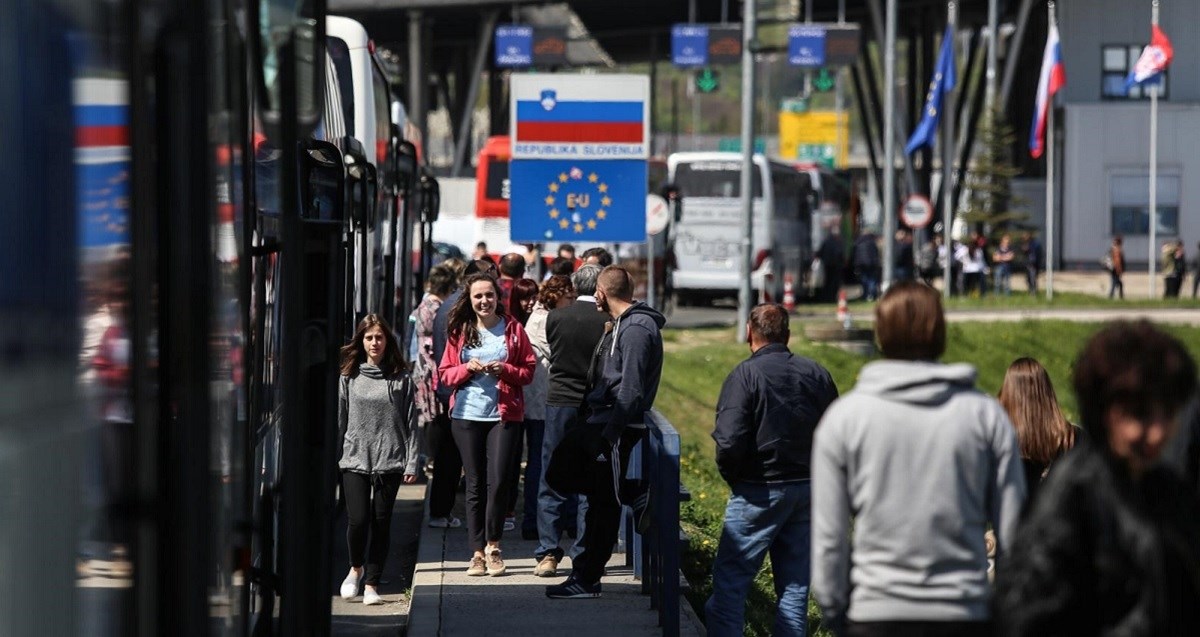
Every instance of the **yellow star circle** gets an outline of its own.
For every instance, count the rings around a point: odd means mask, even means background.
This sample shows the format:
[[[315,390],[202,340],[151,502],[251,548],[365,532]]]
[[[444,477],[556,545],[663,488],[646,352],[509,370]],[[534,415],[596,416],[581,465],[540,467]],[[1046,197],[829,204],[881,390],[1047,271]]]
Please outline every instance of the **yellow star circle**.
[[[586,173],[573,166],[569,172],[561,172],[547,186],[547,193],[544,201],[552,229],[556,222],[558,229],[580,235],[590,230],[596,230],[607,217],[613,201],[608,192],[608,186],[597,172]],[[548,238],[551,231],[547,231]]]

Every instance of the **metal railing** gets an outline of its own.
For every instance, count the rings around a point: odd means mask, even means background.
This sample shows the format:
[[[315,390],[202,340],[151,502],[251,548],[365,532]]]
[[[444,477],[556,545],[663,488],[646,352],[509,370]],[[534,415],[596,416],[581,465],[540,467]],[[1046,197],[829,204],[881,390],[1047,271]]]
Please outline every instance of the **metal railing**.
[[[680,633],[680,502],[688,498],[680,483],[680,444],[678,432],[659,412],[652,410],[647,413],[647,434],[632,452],[629,476],[647,481],[650,490],[652,526],[644,536],[633,532],[636,524],[631,511],[625,510],[624,521],[626,546],[632,548],[627,553],[627,561],[632,563],[635,576],[642,581],[642,593],[650,596],[651,608],[658,611],[659,624],[665,637],[677,637]]]

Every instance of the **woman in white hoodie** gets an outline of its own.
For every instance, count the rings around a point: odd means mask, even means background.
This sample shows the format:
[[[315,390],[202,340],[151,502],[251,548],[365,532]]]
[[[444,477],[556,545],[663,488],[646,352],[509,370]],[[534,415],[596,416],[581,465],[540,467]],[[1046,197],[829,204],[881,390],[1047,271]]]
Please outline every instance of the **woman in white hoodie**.
[[[936,363],[945,350],[946,328],[939,292],[918,282],[895,284],[876,306],[876,339],[885,359],[865,365],[854,389],[832,404],[816,429],[812,466],[812,588],[823,612],[824,623],[840,636],[985,635],[990,631],[988,565],[984,536],[990,522],[996,532],[1002,553],[1007,549],[1026,493],[1015,430],[999,402],[975,388],[976,371],[969,365]]]

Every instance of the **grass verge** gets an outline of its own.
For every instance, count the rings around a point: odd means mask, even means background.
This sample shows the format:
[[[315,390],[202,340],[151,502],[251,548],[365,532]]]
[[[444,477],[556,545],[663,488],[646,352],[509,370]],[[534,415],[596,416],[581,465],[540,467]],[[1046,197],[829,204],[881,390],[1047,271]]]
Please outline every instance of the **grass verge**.
[[[716,401],[722,383],[729,371],[749,354],[746,345],[735,343],[734,329],[665,330],[665,362],[656,406],[673,424],[681,436],[681,478],[693,496],[681,509],[682,524],[690,539],[683,558],[684,571],[691,585],[689,600],[701,618],[712,587],[711,567],[719,538],[729,489],[716,470],[711,434]],[[1084,324],[1061,321],[1027,321],[1015,323],[962,323],[949,325],[946,362],[969,362],[979,371],[978,387],[994,396],[1011,361],[1022,356],[1034,356],[1048,368],[1068,419],[1078,414],[1069,382],[1072,361],[1088,337],[1102,326],[1098,324]],[[812,343],[795,338],[790,346],[795,353],[812,358],[828,368],[842,394],[851,389],[862,366],[870,359],[826,345]],[[776,602],[772,587],[769,560],[756,579],[747,601],[745,635],[770,636]],[[1186,344],[1194,357],[1200,358],[1200,328],[1164,326]],[[821,627],[819,610],[809,601],[810,634],[823,637],[832,634]]]

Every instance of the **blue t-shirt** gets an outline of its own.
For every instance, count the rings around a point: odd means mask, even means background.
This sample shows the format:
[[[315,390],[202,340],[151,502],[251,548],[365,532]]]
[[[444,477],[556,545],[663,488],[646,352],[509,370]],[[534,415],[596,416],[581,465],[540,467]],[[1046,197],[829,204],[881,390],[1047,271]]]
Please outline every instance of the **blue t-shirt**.
[[[481,373],[474,373],[468,382],[457,390],[451,417],[455,419],[482,421],[500,421],[498,399],[498,376]],[[480,342],[478,346],[463,348],[459,362],[465,363],[473,359],[485,364],[495,361],[504,361],[508,358],[505,334],[506,321],[502,318],[491,329],[480,331]]]

